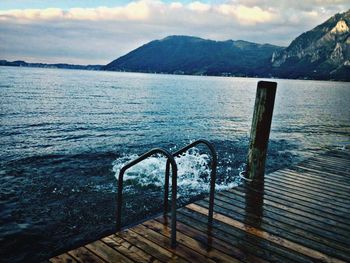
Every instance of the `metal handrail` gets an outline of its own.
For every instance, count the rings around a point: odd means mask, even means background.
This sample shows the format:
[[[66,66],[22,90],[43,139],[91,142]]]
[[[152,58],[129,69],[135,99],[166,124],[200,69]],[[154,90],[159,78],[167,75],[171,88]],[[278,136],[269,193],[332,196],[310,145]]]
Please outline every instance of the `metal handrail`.
[[[121,228],[121,222],[122,200],[123,178],[125,171],[135,165],[151,156],[155,154],[160,154],[164,155],[167,159],[166,172],[166,176],[169,186],[169,179],[170,163],[172,167],[172,193],[171,216],[171,246],[173,249],[176,245],[176,208],[177,186],[177,166],[174,158],[172,154],[166,150],[161,148],[156,148],[149,151],[122,167],[119,173],[118,182],[117,208],[116,214],[117,218],[116,227],[119,232]],[[168,209],[168,200],[167,198],[166,203]],[[168,193],[168,188],[166,190]]]
[[[207,146],[211,152],[212,158],[211,172],[209,201],[208,220],[208,225],[210,226],[212,225],[213,217],[214,200],[215,184],[216,179],[217,159],[217,154],[215,149],[213,145],[209,141],[202,139],[200,139],[186,146],[172,154],[174,158],[175,157],[176,157],[199,144],[203,144]],[[166,167],[165,188],[164,197],[164,215],[166,215],[168,208],[168,202],[169,190],[168,192],[169,184],[169,175],[170,165],[169,158],[166,164],[166,165]]]

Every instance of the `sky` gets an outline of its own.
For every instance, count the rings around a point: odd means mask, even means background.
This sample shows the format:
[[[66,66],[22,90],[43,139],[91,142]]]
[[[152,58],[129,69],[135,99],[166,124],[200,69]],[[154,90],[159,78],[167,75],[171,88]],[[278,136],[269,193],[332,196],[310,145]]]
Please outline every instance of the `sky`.
[[[163,38],[170,35],[190,35],[219,41],[231,39],[236,40],[244,40],[259,43],[267,43],[283,46],[288,46],[292,40],[302,33],[309,30],[325,21],[334,14],[344,12],[350,9],[350,0],[200,0],[196,1],[184,0],[63,0],[0,0],[0,59],[12,60],[24,60],[28,62],[59,63],[88,64],[105,64],[150,41]]]

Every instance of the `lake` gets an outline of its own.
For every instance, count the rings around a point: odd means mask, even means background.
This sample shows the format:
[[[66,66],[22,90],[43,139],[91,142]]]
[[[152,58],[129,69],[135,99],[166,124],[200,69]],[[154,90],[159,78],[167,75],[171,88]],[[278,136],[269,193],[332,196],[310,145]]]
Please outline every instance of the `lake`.
[[[148,74],[10,67],[0,67],[0,135],[1,140],[0,201],[0,254],[3,262],[36,262],[107,234],[115,230],[116,175],[122,165],[154,147],[162,147],[174,151],[196,139],[203,138],[213,142],[218,152],[219,163],[217,189],[222,190],[239,184],[238,174],[244,164],[249,142],[249,134],[258,79]],[[278,86],[267,160],[267,171],[273,171],[300,161],[318,152],[335,147],[341,149],[350,144],[350,83],[320,81],[282,80],[277,79]],[[122,220],[123,225],[131,224],[162,211],[164,162],[162,158],[153,157],[137,166],[126,175],[124,192],[126,205]],[[202,197],[208,193],[209,156],[204,148],[197,148],[179,158],[179,182],[178,205],[182,205]]]

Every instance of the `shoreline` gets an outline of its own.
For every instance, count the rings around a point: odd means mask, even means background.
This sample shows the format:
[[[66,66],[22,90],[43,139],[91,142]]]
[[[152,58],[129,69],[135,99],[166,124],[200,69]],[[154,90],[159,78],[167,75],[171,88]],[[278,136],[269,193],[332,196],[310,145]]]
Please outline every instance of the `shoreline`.
[[[141,74],[158,75],[181,76],[190,76],[201,77],[236,78],[250,79],[249,78],[255,79],[278,80],[284,80],[307,81],[317,81],[324,82],[349,83],[350,81],[344,80],[327,79],[297,78],[286,78],[274,77],[252,76],[239,76],[217,75],[183,74],[172,73],[156,72],[134,71],[124,71],[104,70],[98,69],[78,68],[81,67],[88,67],[91,65],[71,65],[74,66],[78,66],[77,68],[48,66],[47,67],[41,66],[32,66],[10,65],[1,65],[0,63],[0,67],[21,68],[30,68],[49,69],[53,69],[76,70],[88,71],[101,72],[113,72],[122,73]],[[50,65],[56,65],[54,64],[47,64]],[[63,62],[58,64],[64,64]],[[72,64],[67,64],[70,65]]]

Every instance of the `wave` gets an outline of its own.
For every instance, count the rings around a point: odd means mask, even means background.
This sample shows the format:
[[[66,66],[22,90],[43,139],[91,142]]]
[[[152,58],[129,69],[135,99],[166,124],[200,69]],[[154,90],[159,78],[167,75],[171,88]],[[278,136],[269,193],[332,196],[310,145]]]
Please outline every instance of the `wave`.
[[[178,168],[178,178],[177,182],[178,186],[178,197],[183,196],[188,197],[197,195],[203,193],[208,193],[210,188],[210,175],[211,171],[210,166],[211,157],[207,154],[201,153],[197,148],[193,148],[180,156],[175,158]],[[153,156],[143,161],[127,170],[124,176],[124,185],[135,185],[143,187],[150,186],[164,187],[165,177],[165,170],[166,158],[159,156]],[[135,154],[122,156],[113,162],[113,169],[117,180],[121,168],[139,156]],[[220,178],[220,183],[217,182],[215,186],[216,190],[223,190],[237,186],[239,182],[237,177],[230,176],[231,180],[228,178]],[[226,171],[229,172],[230,168],[229,166]]]

